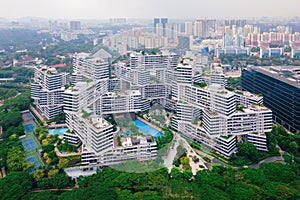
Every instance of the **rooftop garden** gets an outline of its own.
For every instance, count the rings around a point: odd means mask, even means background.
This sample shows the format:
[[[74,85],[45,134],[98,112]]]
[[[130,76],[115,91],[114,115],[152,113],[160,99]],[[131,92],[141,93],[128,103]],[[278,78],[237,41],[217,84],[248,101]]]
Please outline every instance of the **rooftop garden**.
[[[237,105],[236,108],[237,111],[245,112],[243,106]]]
[[[202,88],[204,88],[208,85],[205,83],[200,83],[194,82],[194,86],[201,87]]]
[[[87,111],[83,110],[82,111],[82,116],[83,118],[87,118],[93,114],[93,112],[88,113]]]

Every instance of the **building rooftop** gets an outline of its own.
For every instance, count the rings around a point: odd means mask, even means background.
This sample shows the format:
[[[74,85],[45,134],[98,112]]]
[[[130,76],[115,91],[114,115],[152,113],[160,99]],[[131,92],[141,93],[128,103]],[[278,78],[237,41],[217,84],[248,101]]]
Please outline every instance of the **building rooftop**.
[[[115,96],[122,95],[120,96],[125,95],[141,95],[140,91],[138,90],[125,90],[127,91],[112,92],[108,92],[103,96]]]
[[[300,88],[300,66],[273,66],[269,67],[250,67],[250,69],[253,69],[258,71],[268,76],[270,76],[276,79],[286,83],[290,85],[292,85],[298,88]]]
[[[109,124],[105,119],[104,119],[100,117],[92,117],[90,118],[91,122],[95,128],[99,129],[104,128],[110,125]]]
[[[153,143],[154,141],[152,137],[150,136],[145,136],[147,137],[141,136],[134,136],[136,137],[130,136],[126,136],[128,137],[122,137],[121,139],[122,147],[127,147],[139,145],[143,145],[149,143]],[[116,143],[115,144],[116,146]]]
[[[94,54],[93,53],[93,57],[105,59],[110,58],[112,58],[112,55],[108,53],[108,52],[103,49],[101,49],[98,51]]]
[[[236,93],[240,95],[243,95],[244,96],[252,99],[259,100],[263,98],[261,95],[251,93],[247,91],[235,90],[235,94]]]
[[[243,111],[246,113],[252,113],[258,111],[268,111],[269,109],[263,106],[256,105],[252,105],[250,106],[246,106],[248,107],[244,106],[243,109]]]

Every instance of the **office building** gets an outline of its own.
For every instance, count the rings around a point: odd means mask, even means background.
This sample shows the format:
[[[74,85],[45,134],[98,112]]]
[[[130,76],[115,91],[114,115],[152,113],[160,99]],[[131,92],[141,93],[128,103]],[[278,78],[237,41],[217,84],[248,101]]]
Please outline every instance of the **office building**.
[[[271,67],[248,67],[247,69],[243,69],[242,74],[242,88],[250,92],[263,95],[264,101],[264,105],[271,109],[273,112],[273,118],[274,122],[282,125],[290,131],[294,133],[300,131],[300,67],[294,66],[276,66]]]

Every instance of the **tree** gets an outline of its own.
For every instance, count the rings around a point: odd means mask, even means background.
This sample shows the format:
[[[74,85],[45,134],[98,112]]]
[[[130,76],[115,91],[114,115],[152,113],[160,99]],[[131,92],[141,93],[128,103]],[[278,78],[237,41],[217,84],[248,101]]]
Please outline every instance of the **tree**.
[[[193,176],[193,174],[191,170],[183,170],[183,178],[188,179],[186,180],[190,180]]]
[[[48,178],[54,178],[59,172],[59,170],[57,169],[51,169],[53,170],[49,170],[48,174]]]
[[[3,199],[20,199],[26,194],[28,190],[32,188],[33,183],[31,178],[27,172],[11,172],[4,178],[0,179],[0,198]]]
[[[298,152],[299,147],[296,141],[292,141],[294,142],[290,142],[289,145],[290,148],[292,153],[297,154]]]
[[[273,181],[285,183],[290,183],[298,178],[292,169],[291,166],[282,164],[280,163],[264,163],[260,165],[260,168],[265,175],[268,180]]]
[[[245,179],[249,181],[253,184],[260,186],[264,184],[266,181],[267,183],[267,179],[265,175],[262,171],[258,169],[246,168],[241,168],[241,172],[243,173]]]
[[[260,199],[261,195],[260,193],[259,195],[260,190],[259,192],[258,188],[255,188],[250,185],[242,183],[243,184],[238,184],[232,185],[226,189],[227,193],[229,193],[232,199],[242,200],[255,199]]]
[[[171,177],[175,179],[180,178],[181,177],[181,173],[179,169],[174,167],[171,169]]]
[[[258,151],[254,145],[254,144],[246,142],[242,142],[237,145],[238,151],[238,155],[245,158],[251,160],[249,161],[257,162],[258,160]]]
[[[59,169],[63,169],[67,167],[68,165],[68,160],[64,158],[60,158],[59,160],[58,167]]]
[[[38,169],[40,170],[36,170],[33,175],[34,179],[37,181],[41,180],[45,175],[45,174],[43,169]]]
[[[24,153],[19,146],[15,146],[17,147],[12,147],[10,151],[8,152],[7,159],[7,166],[10,172],[11,171],[20,171],[24,170],[24,166],[26,167],[27,166],[23,164],[27,163],[26,162],[25,158]]]
[[[215,173],[205,169],[205,170],[198,171],[196,175],[195,176],[195,182],[200,186],[202,186],[204,184],[210,185],[214,187],[221,188],[219,189],[224,189],[225,187],[224,180],[223,182],[223,177],[217,173]]]
[[[54,192],[48,191],[44,192],[30,193],[28,193],[21,199],[28,200],[57,200],[58,198],[58,194],[57,196]]]

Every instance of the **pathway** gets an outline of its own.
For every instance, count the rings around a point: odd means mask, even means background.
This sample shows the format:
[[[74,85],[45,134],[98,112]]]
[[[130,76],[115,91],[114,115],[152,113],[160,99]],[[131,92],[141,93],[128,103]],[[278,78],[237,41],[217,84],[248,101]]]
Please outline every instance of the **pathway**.
[[[67,127],[67,124],[49,124],[51,125],[47,128],[54,128]]]
[[[30,109],[35,115],[36,116],[38,117],[41,122],[42,122],[44,127],[47,127],[48,125],[46,122],[37,110],[31,105],[30,104]]]
[[[164,164],[168,169],[169,173],[171,173],[171,170],[173,166],[173,162],[175,157],[177,153],[177,148],[179,145],[179,141],[176,134],[175,134],[173,139],[173,143],[170,148],[168,155],[163,157],[162,159],[164,160]]]
[[[260,164],[264,163],[275,162],[284,162],[284,160],[282,156],[272,156],[274,157],[270,157],[263,160],[256,164],[251,165],[248,167],[253,168],[258,168]]]
[[[201,170],[205,168],[207,168],[204,161],[201,156],[197,155],[199,154],[196,154],[194,150],[186,140],[177,134],[180,139],[183,143],[183,147],[187,150],[187,157],[189,157],[190,161],[190,165],[192,169],[193,175],[196,175],[197,171]],[[194,157],[194,156],[198,158],[199,160],[199,162],[197,163],[194,162],[192,158]],[[200,165],[204,166],[204,168],[199,168],[199,164]]]
[[[199,168],[199,165],[203,165],[206,169],[207,168],[201,156],[197,155],[193,148],[189,145],[187,141],[178,134],[176,133],[174,133],[174,135],[173,144],[172,144],[168,154],[167,156],[163,157],[164,163],[164,164],[168,169],[169,173],[170,173],[173,166],[173,162],[175,157],[177,153],[177,148],[181,142],[183,146],[187,151],[187,156],[190,160],[190,165],[192,169],[191,170],[194,175],[196,175],[197,171],[201,170],[203,169]],[[192,158],[195,156],[199,159],[199,162],[195,163]]]

